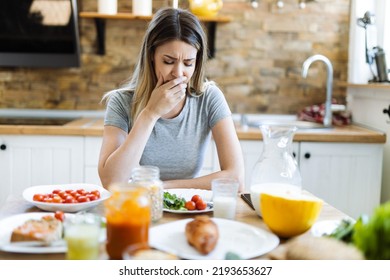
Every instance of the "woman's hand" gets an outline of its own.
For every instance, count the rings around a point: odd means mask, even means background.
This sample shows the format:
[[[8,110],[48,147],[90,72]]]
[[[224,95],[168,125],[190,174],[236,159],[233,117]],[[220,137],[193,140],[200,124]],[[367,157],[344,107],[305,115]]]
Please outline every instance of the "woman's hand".
[[[187,85],[186,81],[187,77],[183,76],[164,83],[162,75],[160,75],[157,82],[156,86],[152,93],[147,105],[145,109],[152,113],[156,118],[159,118],[172,110],[185,96]]]

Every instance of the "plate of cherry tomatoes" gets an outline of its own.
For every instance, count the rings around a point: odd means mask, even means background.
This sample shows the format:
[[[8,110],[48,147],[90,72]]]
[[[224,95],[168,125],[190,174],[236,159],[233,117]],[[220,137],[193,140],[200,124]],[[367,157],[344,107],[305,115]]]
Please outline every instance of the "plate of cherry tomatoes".
[[[102,202],[110,197],[111,193],[99,185],[79,183],[81,184],[43,185],[30,187],[24,190],[23,194],[23,198],[37,207],[43,210],[53,212],[57,211],[70,212],[76,212],[88,210],[95,207]]]
[[[182,200],[182,207],[179,209],[171,209],[164,207],[165,212],[185,214],[193,214],[204,213],[213,211],[212,195],[212,191],[208,190],[198,189],[194,189],[166,189],[165,191],[172,195],[176,195],[177,199]]]

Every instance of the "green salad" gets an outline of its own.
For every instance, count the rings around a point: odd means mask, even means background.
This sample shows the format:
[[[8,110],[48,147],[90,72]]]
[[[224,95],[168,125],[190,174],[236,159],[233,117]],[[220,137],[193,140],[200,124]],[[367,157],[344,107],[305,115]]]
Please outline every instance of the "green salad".
[[[183,198],[179,197],[175,194],[172,194],[168,192],[164,192],[163,199],[163,206],[165,209],[174,210],[187,210],[185,207],[186,200]]]

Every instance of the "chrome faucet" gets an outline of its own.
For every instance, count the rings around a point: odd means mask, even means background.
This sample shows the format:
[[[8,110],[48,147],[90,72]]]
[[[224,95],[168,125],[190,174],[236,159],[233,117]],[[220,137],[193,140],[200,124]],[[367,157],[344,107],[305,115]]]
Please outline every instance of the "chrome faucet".
[[[305,60],[303,64],[302,73],[302,77],[306,78],[307,76],[308,70],[311,64],[316,61],[321,61],[325,63],[327,70],[326,94],[325,110],[325,114],[323,122],[324,126],[328,126],[326,127],[332,126],[332,111],[331,107],[332,103],[332,98],[333,76],[333,69],[332,65],[330,61],[327,57],[317,54],[319,55],[314,55]]]

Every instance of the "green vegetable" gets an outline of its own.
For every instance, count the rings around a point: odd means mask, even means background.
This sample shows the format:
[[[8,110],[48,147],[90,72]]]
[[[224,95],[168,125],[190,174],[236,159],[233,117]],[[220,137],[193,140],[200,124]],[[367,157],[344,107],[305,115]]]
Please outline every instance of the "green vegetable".
[[[178,197],[176,194],[171,194],[168,192],[164,192],[163,203],[164,208],[172,210],[187,210],[185,207],[186,200],[183,198]]]
[[[352,237],[354,230],[354,224],[356,223],[351,220],[347,219],[343,219],[341,222],[334,231],[330,234],[324,236],[330,237],[343,241],[347,243],[351,243],[352,241]]]
[[[363,219],[359,219],[356,223],[354,227],[354,232],[352,238],[354,245],[362,251],[367,259],[376,260],[390,260],[390,201],[386,203],[379,206],[375,211],[372,217],[365,223]]]

